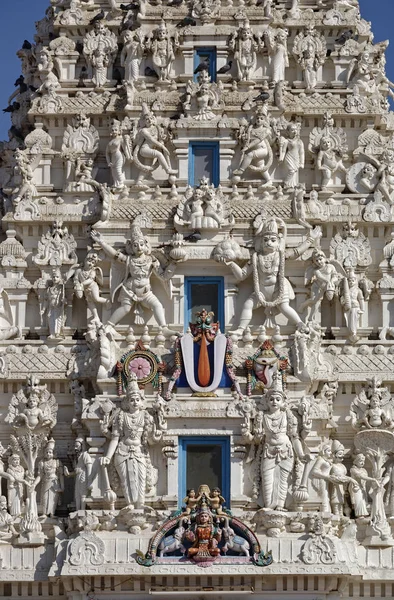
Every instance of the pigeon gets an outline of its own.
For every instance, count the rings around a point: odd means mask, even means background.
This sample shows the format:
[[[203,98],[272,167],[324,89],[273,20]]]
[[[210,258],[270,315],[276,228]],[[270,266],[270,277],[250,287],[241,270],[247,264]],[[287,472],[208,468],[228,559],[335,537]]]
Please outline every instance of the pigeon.
[[[353,30],[350,29],[343,32],[335,41],[337,44],[344,45],[346,42],[347,41],[353,38],[353,34],[354,34]]]
[[[24,76],[22,75],[20,75],[18,79],[15,81],[14,86],[16,87],[24,83]]]
[[[138,9],[140,8],[138,3],[132,2],[128,3],[130,4],[120,4],[120,9],[124,11],[126,11]]]
[[[330,57],[332,53],[332,50],[331,49],[327,49],[326,56],[326,57]]]
[[[227,64],[220,68],[217,72],[217,74],[224,74],[230,71],[231,70],[232,62],[234,62],[230,60]]]
[[[262,90],[259,95],[254,98],[253,101],[254,102],[260,101],[264,102],[269,99],[270,96],[268,92],[264,90]]]
[[[29,41],[25,39],[23,43],[22,48],[24,50],[30,50],[32,49],[32,45]]]
[[[116,82],[116,86],[120,85],[121,84],[123,79],[120,71],[118,68],[114,68],[113,71],[113,78]]]
[[[34,86],[30,85],[29,84],[28,88],[30,91],[35,92],[39,89],[38,88]]]
[[[104,9],[103,11],[102,9],[97,15],[90,20],[90,25],[93,25],[98,22],[104,19],[105,15]]]
[[[175,121],[180,119],[180,115],[178,114],[174,114],[176,115],[171,115],[173,116],[169,117],[170,120]]]
[[[194,71],[194,74],[196,74],[200,72],[209,70],[209,60],[207,61],[203,61],[198,65]]]
[[[189,235],[184,237],[184,241],[186,241],[194,243],[201,240],[202,238],[200,231],[192,231],[194,232]]]
[[[171,0],[168,4],[169,8],[170,7],[180,6],[183,2],[183,0]]]
[[[3,110],[4,113],[12,113],[20,108],[20,103],[16,102],[15,102]]]
[[[179,28],[181,28],[189,26],[196,26],[197,23],[196,20],[191,17],[189,17],[187,16],[178,23],[177,23],[176,27]]]
[[[145,76],[149,77],[153,77],[157,79],[159,79],[159,77],[156,71],[150,67],[148,66],[147,65],[144,72]]]
[[[23,141],[23,135],[20,129],[19,129],[13,125],[12,125],[8,132],[15,138]]]

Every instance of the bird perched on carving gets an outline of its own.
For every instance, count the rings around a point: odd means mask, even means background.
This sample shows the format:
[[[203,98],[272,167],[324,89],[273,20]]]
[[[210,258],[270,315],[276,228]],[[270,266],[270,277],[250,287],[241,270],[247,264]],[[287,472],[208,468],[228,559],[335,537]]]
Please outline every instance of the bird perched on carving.
[[[32,45],[29,41],[25,39],[23,43],[22,48],[24,50],[28,50],[32,49]]]
[[[233,61],[231,59],[227,64],[221,67],[217,72],[217,74],[223,74],[227,73],[231,70],[232,64]]]
[[[120,8],[122,11],[126,11],[138,9],[140,8],[138,3],[133,2],[131,2],[127,4],[120,4]]]
[[[15,111],[20,109],[20,103],[18,102],[14,102],[2,111],[5,113],[12,113]]]
[[[189,26],[196,26],[197,23],[196,20],[191,17],[189,17],[187,16],[178,23],[177,23],[176,27],[179,28],[181,28]]]
[[[335,41],[337,44],[344,45],[346,42],[354,37],[354,31],[351,29],[344,31]]]
[[[24,83],[24,76],[22,75],[20,75],[18,79],[15,81],[14,86],[16,87]]]
[[[260,101],[264,102],[268,100],[270,96],[268,92],[264,90],[262,90],[259,95],[254,98],[253,101],[254,102]]]
[[[168,4],[169,8],[170,7],[180,6],[183,2],[183,0],[171,0]]]
[[[192,231],[194,232],[184,237],[184,241],[186,241],[194,243],[201,240],[202,238],[201,233],[198,231]]]
[[[102,10],[90,20],[90,25],[93,25],[98,22],[104,19],[105,15],[105,14],[104,10]]]
[[[144,73],[146,77],[153,77],[157,79],[159,79],[159,77],[156,71],[150,67],[148,65],[145,69]]]
[[[208,71],[209,69],[209,60],[207,60],[199,63],[199,64],[194,71],[194,74],[196,74],[203,71]]]

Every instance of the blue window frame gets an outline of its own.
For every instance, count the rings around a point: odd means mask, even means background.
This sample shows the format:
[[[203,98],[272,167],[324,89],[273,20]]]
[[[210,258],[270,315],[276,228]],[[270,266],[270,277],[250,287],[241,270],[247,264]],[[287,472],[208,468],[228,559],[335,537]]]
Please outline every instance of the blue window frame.
[[[193,141],[189,143],[188,179],[189,185],[193,187],[198,186],[202,177],[208,177],[210,183],[216,187],[220,184],[219,169],[219,142],[207,142]]]
[[[229,436],[215,437],[204,436],[198,437],[183,437],[179,438],[179,451],[178,455],[179,473],[179,505],[180,507],[188,489],[194,488],[197,493],[199,485],[206,484],[211,488],[219,487],[226,502],[226,507],[230,508],[230,440]],[[192,467],[197,464],[197,469]]]
[[[212,311],[215,313],[215,321],[219,321],[221,327],[224,331],[224,281],[223,277],[205,277],[185,277],[185,332],[190,322],[195,322],[195,312],[200,311],[204,308],[209,312]]]
[[[194,55],[194,71],[198,65],[202,62],[208,62],[209,66],[208,71],[212,82],[216,81],[217,64],[216,51],[216,47],[199,47],[195,48]],[[197,79],[197,74],[194,75],[194,81],[198,80]]]

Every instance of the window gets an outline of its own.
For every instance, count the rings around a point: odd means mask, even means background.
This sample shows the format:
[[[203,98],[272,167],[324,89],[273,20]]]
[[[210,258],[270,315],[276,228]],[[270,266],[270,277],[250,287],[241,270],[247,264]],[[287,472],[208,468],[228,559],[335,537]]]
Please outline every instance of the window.
[[[217,187],[219,184],[219,142],[190,142],[189,147],[189,171],[188,176],[189,184],[193,187],[198,186],[203,177],[207,177],[210,183]]]
[[[199,64],[203,62],[207,62],[209,66],[208,71],[212,82],[216,82],[216,73],[217,69],[216,62],[216,47],[201,47],[195,49],[194,56],[194,71]],[[197,78],[197,74],[195,74],[194,79],[196,82]]]
[[[224,325],[224,282],[222,277],[185,277],[185,331],[190,323],[195,321],[195,313],[200,311],[204,308],[209,312],[214,312],[214,320],[219,322],[222,328]]]
[[[202,437],[188,437],[180,438],[179,443],[179,499],[180,505],[187,492],[191,487],[197,491],[200,485],[207,484],[211,490],[215,487],[220,487],[223,496],[226,500],[226,507],[229,508],[230,498],[230,437],[212,437],[204,436]]]

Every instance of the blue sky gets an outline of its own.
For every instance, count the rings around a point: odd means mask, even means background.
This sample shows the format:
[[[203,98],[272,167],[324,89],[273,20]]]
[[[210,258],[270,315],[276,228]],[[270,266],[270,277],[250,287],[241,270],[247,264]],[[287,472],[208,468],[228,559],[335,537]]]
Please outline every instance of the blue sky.
[[[7,107],[7,101],[14,89],[13,83],[20,74],[20,62],[15,53],[21,46],[24,39],[32,40],[35,31],[34,23],[43,17],[46,9],[49,4],[49,0],[0,0],[1,6],[0,37],[0,48],[2,79],[2,84],[0,88],[0,109]],[[394,0],[360,0],[360,5],[363,17],[368,20],[372,21],[376,42],[392,38],[387,54],[387,74],[390,80],[394,82],[394,30],[392,26],[394,19]],[[7,139],[7,132],[10,125],[10,119],[8,114],[4,114],[0,111],[0,139]]]

